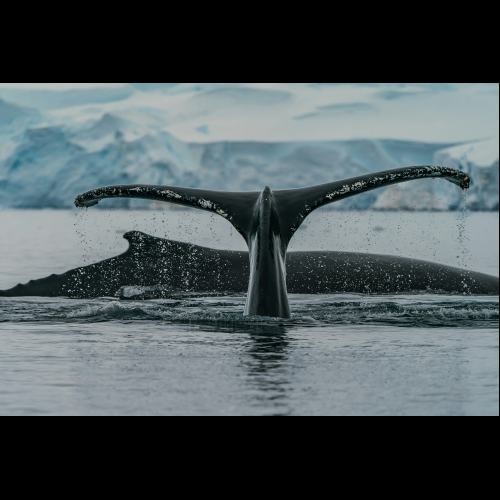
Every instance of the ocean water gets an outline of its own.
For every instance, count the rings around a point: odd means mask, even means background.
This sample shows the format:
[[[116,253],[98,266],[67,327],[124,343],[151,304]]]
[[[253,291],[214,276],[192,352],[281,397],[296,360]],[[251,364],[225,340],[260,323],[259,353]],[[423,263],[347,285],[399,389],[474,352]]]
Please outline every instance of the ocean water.
[[[211,415],[495,415],[499,414],[498,390],[499,296],[426,295],[331,295],[290,295],[291,320],[243,317],[244,295],[213,296],[193,295],[173,300],[121,301],[114,297],[83,300],[32,297],[0,298],[0,415],[88,414]],[[213,247],[243,249],[245,245],[226,221],[200,211],[49,211],[0,211],[0,289],[115,255],[127,249],[122,234],[130,229]],[[337,212],[314,212],[292,241],[291,249],[337,249],[409,256],[466,267],[498,276],[498,213],[445,213]]]

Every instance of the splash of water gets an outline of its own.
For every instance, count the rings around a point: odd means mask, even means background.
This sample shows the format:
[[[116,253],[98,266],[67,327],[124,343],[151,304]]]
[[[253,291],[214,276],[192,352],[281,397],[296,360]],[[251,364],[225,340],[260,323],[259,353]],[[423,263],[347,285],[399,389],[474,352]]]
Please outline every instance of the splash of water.
[[[425,328],[452,327],[497,328],[499,316],[498,297],[453,296],[440,294],[418,294],[402,296],[387,296],[373,297],[360,294],[349,294],[321,296],[311,295],[290,295],[292,318],[288,320],[277,318],[243,316],[245,294],[214,297],[185,293],[173,298],[140,301],[136,300],[96,299],[89,300],[43,299],[34,300],[19,298],[0,301],[0,322],[39,322],[88,323],[121,321],[152,321],[167,324],[189,323],[194,324],[221,324],[236,323],[242,325],[255,322],[272,325],[299,325],[307,322],[310,326],[372,325]]]
[[[462,201],[460,207],[460,214],[458,222],[458,237],[459,255],[457,255],[458,263],[459,267],[466,268],[466,269],[471,267],[471,255],[468,243],[470,239],[467,232],[467,219],[470,213],[470,211],[467,206],[467,199],[466,201],[467,191],[463,189],[462,196]]]

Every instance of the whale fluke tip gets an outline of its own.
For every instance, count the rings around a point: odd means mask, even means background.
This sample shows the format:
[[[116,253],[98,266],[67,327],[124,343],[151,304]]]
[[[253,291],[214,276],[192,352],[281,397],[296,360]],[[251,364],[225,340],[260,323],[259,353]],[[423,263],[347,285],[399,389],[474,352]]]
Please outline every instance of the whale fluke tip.
[[[76,197],[74,202],[75,206],[79,208],[87,208],[98,204],[98,200],[91,200],[85,201],[78,198],[80,197]]]

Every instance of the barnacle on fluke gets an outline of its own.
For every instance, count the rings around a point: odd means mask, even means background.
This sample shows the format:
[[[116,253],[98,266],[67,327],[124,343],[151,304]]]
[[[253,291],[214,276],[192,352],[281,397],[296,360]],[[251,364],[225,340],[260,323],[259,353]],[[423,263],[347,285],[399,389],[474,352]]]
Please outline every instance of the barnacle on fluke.
[[[436,166],[416,166],[384,171],[311,187],[272,191],[268,186],[261,192],[227,192],[168,186],[130,185],[111,186],[95,189],[79,195],[74,202],[79,207],[91,206],[105,198],[116,197],[141,198],[174,203],[214,212],[229,220],[246,241],[249,249],[249,273],[248,290],[245,314],[250,315],[271,316],[287,318],[290,314],[288,302],[285,266],[288,245],[293,235],[308,214],[321,206],[368,191],[397,183],[426,178],[442,178],[464,189],[469,187],[470,180],[468,174],[448,168]],[[370,280],[365,271],[361,279]],[[434,288],[430,278],[426,286]],[[395,266],[392,272],[397,273]]]

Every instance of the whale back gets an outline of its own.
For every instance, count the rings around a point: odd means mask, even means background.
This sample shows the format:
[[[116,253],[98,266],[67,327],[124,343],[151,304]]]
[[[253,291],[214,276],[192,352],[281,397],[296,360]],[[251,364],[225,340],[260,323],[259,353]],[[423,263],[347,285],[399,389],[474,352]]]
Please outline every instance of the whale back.
[[[212,249],[196,245],[154,237],[137,231],[124,234],[129,243],[127,251],[115,257],[93,264],[18,285],[8,290],[0,290],[0,297],[33,296],[84,298],[115,296],[122,287],[165,285],[185,292],[247,293],[250,269],[248,252]],[[361,293],[388,294],[423,292],[440,292],[455,294],[499,295],[499,277],[420,260],[394,256],[349,252],[323,251],[287,252],[287,291],[295,294]]]

